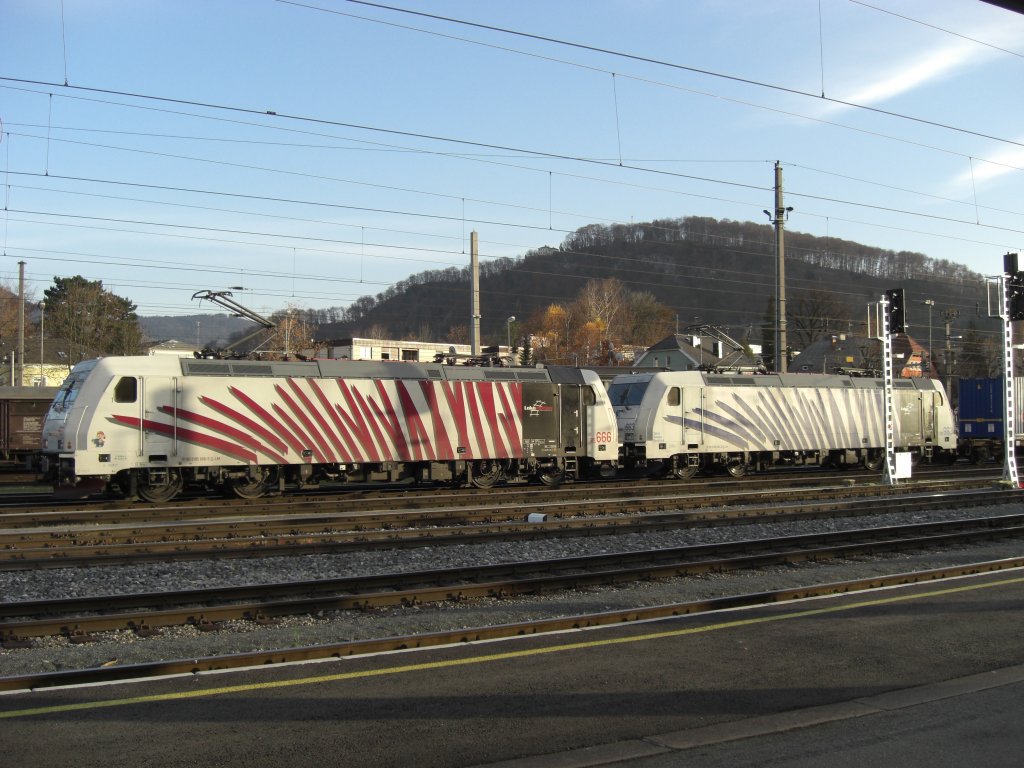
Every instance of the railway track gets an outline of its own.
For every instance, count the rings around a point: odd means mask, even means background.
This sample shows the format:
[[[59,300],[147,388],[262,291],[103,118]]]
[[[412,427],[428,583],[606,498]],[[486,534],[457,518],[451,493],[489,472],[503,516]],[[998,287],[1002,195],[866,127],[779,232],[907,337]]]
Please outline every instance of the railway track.
[[[557,559],[387,574],[383,575],[160,593],[130,594],[54,600],[0,603],[0,638],[8,648],[31,642],[32,637],[59,635],[84,643],[100,632],[125,629],[144,635],[168,626],[188,624],[210,629],[227,620],[272,621],[280,616],[466,600],[483,597],[500,598],[569,589],[584,589],[644,579],[657,579],[768,566],[957,545],[973,541],[1024,536],[1024,514],[993,517],[814,534]]]
[[[0,514],[27,517],[47,512],[53,521],[109,522],[166,518],[172,514],[182,518],[204,514],[206,510],[217,509],[222,514],[242,514],[250,510],[317,508],[326,505],[342,508],[396,500],[408,506],[418,500],[423,506],[471,504],[482,498],[513,500],[538,496],[553,498],[585,496],[597,489],[641,492],[642,488],[660,488],[665,492],[676,491],[685,495],[717,494],[721,489],[765,489],[847,484],[872,485],[881,482],[881,475],[860,469],[835,472],[816,469],[782,468],[737,479],[719,475],[699,475],[688,480],[637,478],[567,483],[556,488],[524,484],[506,484],[483,490],[471,487],[451,488],[440,485],[393,484],[379,485],[340,484],[255,499],[213,496],[183,498],[164,504],[141,503],[109,496],[94,496],[83,499],[64,499],[54,496],[49,486],[26,493],[8,489],[0,480]],[[962,463],[954,468],[942,465],[922,465],[915,469],[914,482],[996,482],[1003,474],[997,465],[974,466]]]
[[[301,647],[217,655],[194,659],[174,659],[125,665],[116,665],[0,677],[0,692],[44,689],[59,686],[98,684],[163,676],[189,674],[327,659],[492,640],[582,629],[728,610],[748,606],[763,605],[829,595],[850,593],[1024,567],[1024,556],[947,567],[783,589],[647,607],[598,612],[490,626],[480,626],[420,634],[358,640]]]
[[[425,510],[419,497],[407,500],[392,497],[376,509],[367,499],[356,505],[346,499],[335,508],[310,512],[306,503],[261,506],[261,514],[211,514],[210,508],[174,508],[175,520],[143,520],[102,522],[96,510],[85,510],[79,518],[67,512],[0,513],[0,570],[133,563],[155,560],[239,556],[274,556],[383,547],[390,548],[562,536],[588,536],[699,526],[873,514],[882,506],[910,511],[941,507],[995,504],[1016,500],[1015,495],[981,480],[953,484],[938,482],[881,489],[877,486],[831,486],[762,492],[736,491],[714,496],[668,492],[659,485],[622,488],[597,486],[582,494],[517,493],[482,504],[475,495],[471,504],[462,496],[457,506],[438,505]],[[406,501],[406,509],[392,508]]]

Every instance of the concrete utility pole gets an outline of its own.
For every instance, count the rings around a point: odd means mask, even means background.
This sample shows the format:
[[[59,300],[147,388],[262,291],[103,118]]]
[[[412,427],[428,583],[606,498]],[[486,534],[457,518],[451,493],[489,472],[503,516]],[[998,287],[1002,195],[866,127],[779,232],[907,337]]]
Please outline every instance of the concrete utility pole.
[[[22,386],[24,382],[25,344],[25,261],[19,261],[19,299],[18,332],[17,371],[17,386]]]
[[[793,207],[784,207],[783,196],[782,167],[777,160],[775,166],[775,209],[774,218],[768,210],[764,211],[774,225],[776,233],[776,255],[777,259],[776,278],[776,321],[774,367],[777,373],[785,373],[787,369],[787,331],[785,285],[784,223]]]
[[[945,344],[944,364],[946,377],[946,389],[947,397],[950,396],[952,381],[953,355],[951,329],[952,321],[959,317],[959,310],[950,308],[945,311],[944,316]]]
[[[472,231],[470,236],[471,256],[471,319],[470,334],[471,354],[475,357],[479,357],[481,348],[480,341],[480,322],[481,318],[480,307],[478,236],[477,231]]]
[[[923,371],[927,371],[927,377],[931,378],[932,374],[933,359],[932,326],[932,310],[935,304],[934,299],[926,299],[921,301],[921,304],[928,306],[929,320],[929,339],[928,352],[927,367],[922,367]]]

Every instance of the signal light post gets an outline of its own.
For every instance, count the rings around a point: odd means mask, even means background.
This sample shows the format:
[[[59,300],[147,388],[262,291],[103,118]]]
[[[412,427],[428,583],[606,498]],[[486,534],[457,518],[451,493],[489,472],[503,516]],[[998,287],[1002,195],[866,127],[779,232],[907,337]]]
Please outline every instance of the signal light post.
[[[906,307],[905,290],[901,288],[886,290],[886,299],[888,303],[887,310],[889,321],[889,332],[893,334],[906,332]]]
[[[905,314],[902,310],[904,289],[891,289],[886,291],[881,302],[881,330],[883,346],[883,379],[884,385],[883,404],[885,428],[885,448],[886,454],[884,479],[886,483],[892,485],[897,483],[898,474],[896,470],[895,439],[895,410],[893,400],[894,377],[893,368],[892,334],[905,331]]]
[[[871,326],[877,329],[875,338],[882,342],[883,394],[883,405],[885,440],[885,469],[884,480],[887,484],[895,485],[901,477],[910,477],[909,462],[898,467],[895,446],[895,427],[894,382],[892,334],[906,332],[906,305],[905,290],[900,288],[886,290],[878,303],[869,305],[868,321],[870,334]],[[906,454],[902,454],[901,462],[908,460]],[[875,314],[875,321],[872,325],[872,307]]]
[[[1016,488],[1020,487],[1015,455],[1016,425],[1015,388],[1013,358],[1012,331],[1012,321],[1024,320],[1024,277],[1018,268],[1018,253],[1006,253],[1004,257],[1004,273],[998,279],[1000,300],[997,314],[1003,322],[1004,414],[1004,470],[1003,479]],[[990,316],[992,316],[990,291]]]

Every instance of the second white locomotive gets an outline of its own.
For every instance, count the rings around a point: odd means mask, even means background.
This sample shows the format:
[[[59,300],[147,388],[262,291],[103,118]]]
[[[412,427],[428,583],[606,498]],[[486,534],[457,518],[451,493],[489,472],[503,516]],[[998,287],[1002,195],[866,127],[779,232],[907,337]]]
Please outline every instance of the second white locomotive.
[[[794,374],[745,376],[688,371],[618,375],[608,388],[623,445],[623,465],[687,479],[702,469],[723,468],[734,476],[775,464],[861,465],[878,470],[885,460],[884,382],[880,379],[828,375]],[[894,381],[895,447],[917,459],[953,461],[957,456],[956,422],[941,383],[928,379],[901,379]]]

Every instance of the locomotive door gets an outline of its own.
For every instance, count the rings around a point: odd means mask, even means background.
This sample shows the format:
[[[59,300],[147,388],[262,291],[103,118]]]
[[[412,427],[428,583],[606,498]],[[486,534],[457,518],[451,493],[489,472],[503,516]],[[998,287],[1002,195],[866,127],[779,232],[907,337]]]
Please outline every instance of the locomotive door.
[[[703,398],[704,392],[703,388],[681,387],[681,416],[683,423],[682,435],[684,448],[688,451],[700,449],[704,440],[704,417]]]
[[[924,392],[922,395],[924,413],[923,424],[923,438],[925,442],[932,440],[937,442],[936,427],[936,400],[935,393]]]
[[[534,383],[528,382],[523,384],[522,415],[524,452],[526,456],[539,457],[552,457],[560,454],[559,446],[560,438],[557,387],[550,383]]]
[[[897,435],[898,447],[908,447],[920,444],[923,437],[927,414],[931,409],[923,402],[922,393],[917,391],[910,392],[897,390],[894,394],[898,408],[898,431]]]
[[[177,406],[177,379],[173,377],[145,376],[138,379],[141,390],[141,416],[143,423],[141,434],[141,454],[150,461],[166,461],[177,452],[177,420],[175,414]]]
[[[698,449],[703,440],[703,410],[701,406],[702,390],[677,386],[670,387],[666,395],[668,408],[669,424],[679,423],[679,452],[683,452]],[[676,441],[673,434],[672,442]]]
[[[560,449],[567,455],[577,455],[582,453],[586,438],[585,408],[582,408],[581,387],[577,385],[562,385],[560,400],[560,423],[559,427],[560,443]]]

